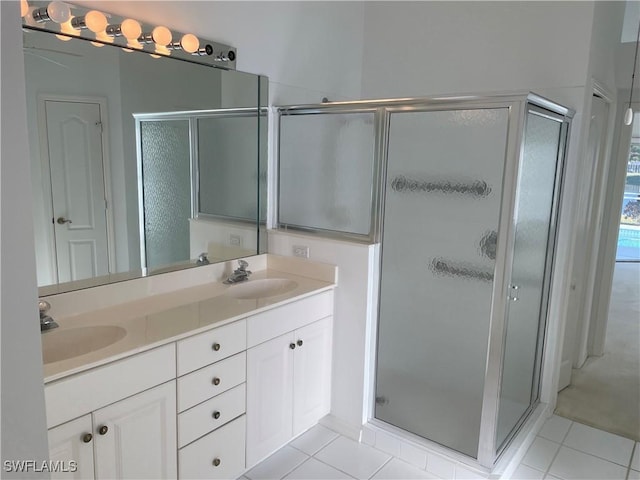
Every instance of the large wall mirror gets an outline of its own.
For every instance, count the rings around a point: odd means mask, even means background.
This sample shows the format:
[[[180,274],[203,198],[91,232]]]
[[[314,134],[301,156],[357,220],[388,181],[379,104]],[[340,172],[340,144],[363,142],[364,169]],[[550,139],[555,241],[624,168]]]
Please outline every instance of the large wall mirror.
[[[268,99],[266,77],[241,72],[94,43],[82,39],[57,36],[49,32],[25,29],[24,38],[28,123],[31,156],[36,258],[40,295],[47,295],[196,265],[199,254],[206,252],[211,263],[265,252],[267,118],[264,107]]]

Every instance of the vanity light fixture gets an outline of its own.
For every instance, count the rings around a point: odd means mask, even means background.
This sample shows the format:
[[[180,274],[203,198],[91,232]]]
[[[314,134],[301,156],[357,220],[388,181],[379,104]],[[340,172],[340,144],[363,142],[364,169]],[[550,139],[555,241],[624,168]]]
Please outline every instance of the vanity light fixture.
[[[142,29],[139,22],[135,20],[131,19],[125,19],[121,24],[109,25],[106,27],[106,31],[107,35],[114,37],[123,36],[129,41],[133,41],[138,39],[142,33]]]
[[[43,23],[48,21],[52,21],[59,24],[63,23],[69,20],[71,16],[70,6],[60,1],[52,1],[47,7],[39,8],[33,11],[32,16],[35,21],[39,23]]]
[[[20,4],[21,8],[21,17],[25,17],[27,14],[29,10],[29,5],[27,1],[28,0],[21,0]]]
[[[188,53],[192,54],[197,52],[200,44],[199,39],[194,35],[189,33],[182,36],[180,42],[176,42],[169,45],[170,49],[181,49]]]
[[[632,124],[633,120],[633,111],[631,106],[632,102],[633,93],[635,77],[636,68],[638,52],[638,48],[640,41],[640,20],[639,23],[638,30],[635,48],[634,60],[632,76],[630,93],[629,100],[629,105],[625,113],[624,120],[624,124],[628,126]]]
[[[141,43],[149,44],[154,43],[159,46],[166,46],[172,43],[172,34],[170,30],[166,27],[162,26],[156,26],[151,33],[143,33],[138,40]]]
[[[92,10],[83,16],[75,17],[70,21],[73,28],[80,30],[85,28],[95,33],[104,32],[108,24],[107,18],[103,13],[96,10]]]

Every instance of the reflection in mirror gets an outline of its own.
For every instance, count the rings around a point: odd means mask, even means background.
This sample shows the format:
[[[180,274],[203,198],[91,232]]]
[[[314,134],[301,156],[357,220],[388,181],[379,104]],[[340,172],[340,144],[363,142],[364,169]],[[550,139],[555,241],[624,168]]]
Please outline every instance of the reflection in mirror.
[[[195,259],[203,252],[208,252],[210,261],[220,261],[264,252],[266,245],[258,230],[264,222],[266,201],[266,115],[260,108],[267,98],[266,78],[171,58],[154,58],[144,52],[128,52],[110,45],[97,46],[81,39],[62,41],[51,33],[25,29],[24,38],[28,125],[31,157],[38,286],[60,285],[40,291],[44,295],[195,265]]]

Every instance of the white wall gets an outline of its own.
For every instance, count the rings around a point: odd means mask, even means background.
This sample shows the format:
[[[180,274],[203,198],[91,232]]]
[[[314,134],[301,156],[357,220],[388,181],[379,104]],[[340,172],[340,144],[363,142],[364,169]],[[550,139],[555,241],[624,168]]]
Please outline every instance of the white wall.
[[[1,53],[1,125],[0,200],[2,221],[0,242],[1,276],[0,320],[1,382],[1,429],[0,456],[3,461],[31,459],[39,462],[48,458],[42,375],[42,355],[38,325],[37,298],[30,188],[29,153],[26,130],[27,125],[24,71],[18,2],[0,2],[1,38],[3,47]],[[38,475],[33,472],[10,474],[3,471],[2,478],[48,478],[48,475]]]

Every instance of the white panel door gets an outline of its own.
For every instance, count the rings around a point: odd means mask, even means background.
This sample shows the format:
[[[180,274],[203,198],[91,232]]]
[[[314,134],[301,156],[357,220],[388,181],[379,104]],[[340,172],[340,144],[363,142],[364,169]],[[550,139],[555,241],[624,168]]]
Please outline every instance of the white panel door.
[[[293,332],[281,336],[252,348],[247,351],[247,465],[252,466],[289,441],[292,435],[292,386],[294,350],[291,345],[295,346]]]
[[[51,472],[51,479],[94,479],[93,437],[92,433],[91,414],[84,416],[53,428],[48,431],[49,452],[50,460],[60,467],[61,471]],[[72,460],[76,468],[71,465]]]
[[[101,479],[168,479],[177,477],[176,391],[174,380],[108,406],[93,413],[94,434],[96,454],[96,478]]]
[[[331,356],[332,334],[332,318],[329,317],[297,330],[295,334],[296,346],[294,360],[293,391],[293,436],[297,435],[316,424],[320,418],[329,413],[331,396]]]
[[[47,100],[45,104],[48,152],[50,166],[53,210],[53,220],[59,283],[108,274],[107,226],[102,147],[102,130],[100,105],[96,103],[53,101]]]

